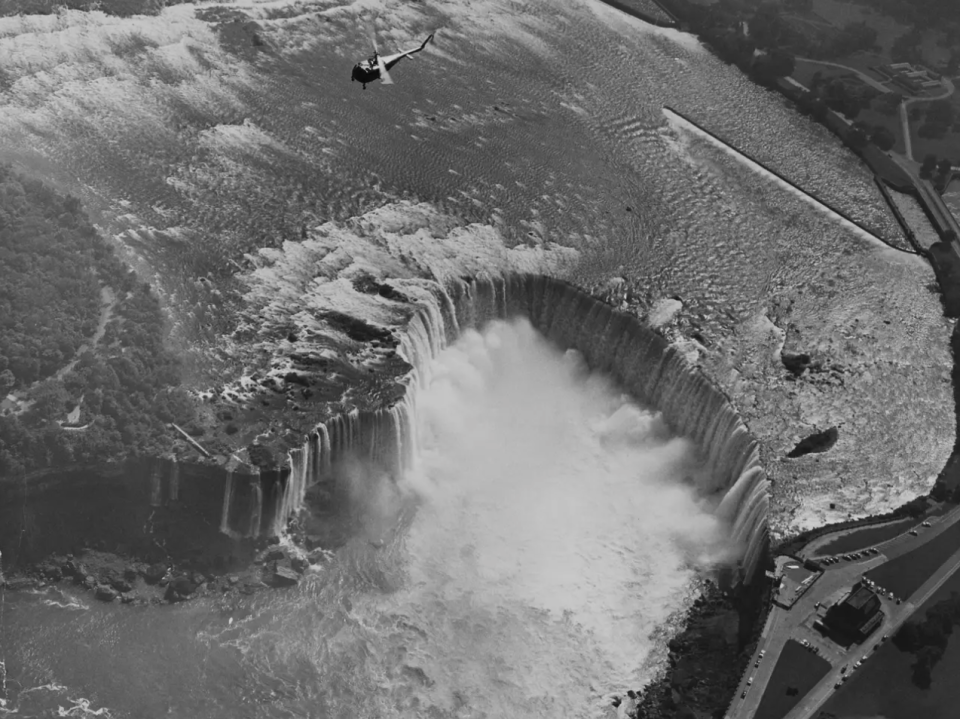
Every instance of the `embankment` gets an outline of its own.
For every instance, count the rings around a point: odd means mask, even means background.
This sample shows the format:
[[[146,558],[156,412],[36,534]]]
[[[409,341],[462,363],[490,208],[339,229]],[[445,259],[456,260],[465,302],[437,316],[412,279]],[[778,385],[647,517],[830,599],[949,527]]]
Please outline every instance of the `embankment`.
[[[536,274],[456,279],[445,287],[435,284],[430,300],[421,300],[401,339],[403,354],[415,370],[407,377],[405,394],[391,406],[369,411],[350,410],[314,427],[300,448],[289,451],[287,467],[257,470],[233,461],[218,468],[159,460],[137,460],[111,468],[0,481],[0,546],[6,562],[31,562],[49,554],[99,542],[112,551],[118,544],[129,553],[211,554],[226,562],[245,553],[243,539],[278,535],[303,509],[315,522],[341,506],[347,494],[343,473],[358,459],[381,472],[395,475],[413,460],[416,445],[415,430],[417,391],[432,358],[464,331],[495,319],[523,316],[559,347],[578,350],[592,369],[606,373],[642,403],[658,408],[674,431],[695,441],[709,470],[696,489],[713,503],[742,551],[738,575],[750,584],[767,549],[768,480],[759,462],[757,445],[725,396],[660,336],[633,317],[619,312],[568,283]]]
[[[730,144],[725,140],[671,107],[664,106],[663,110],[668,119],[678,120],[688,128],[713,142],[727,151],[750,163],[763,172],[780,182],[785,187],[807,201],[859,233],[868,240],[878,243],[902,252],[909,251],[891,244],[861,224],[844,212],[805,190],[778,172],[746,153]]]

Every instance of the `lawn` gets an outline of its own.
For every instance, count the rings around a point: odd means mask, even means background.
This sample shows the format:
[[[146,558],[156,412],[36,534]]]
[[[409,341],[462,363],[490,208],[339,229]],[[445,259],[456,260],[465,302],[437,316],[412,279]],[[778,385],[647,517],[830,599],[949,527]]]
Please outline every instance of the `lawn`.
[[[871,109],[867,110],[862,110],[857,117],[856,121],[865,123],[871,127],[879,125],[885,127],[893,133],[896,141],[893,150],[902,154],[905,151],[902,128],[898,114],[887,114]]]
[[[818,551],[818,555],[828,555],[853,552],[869,547],[897,536],[907,531],[917,520],[908,518],[885,524],[866,527],[841,536],[830,543],[820,547]]]
[[[910,125],[913,138],[913,157],[920,163],[929,152],[933,154],[939,159],[948,158],[955,164],[960,164],[960,133],[948,133],[943,139],[926,139],[918,137],[917,133],[920,123],[915,123],[911,121]]]
[[[960,522],[953,525],[932,540],[917,548],[893,559],[865,574],[879,586],[893,592],[896,597],[907,599],[956,551],[960,548]]]
[[[943,657],[933,670],[931,688],[921,691],[911,680],[911,666],[915,660],[914,654],[901,652],[889,642],[882,646],[823,707],[822,712],[838,718],[883,716],[887,719],[956,719],[957,707],[960,703],[960,683],[954,679],[960,670],[960,644],[956,631],[951,637]],[[951,592],[960,591],[960,571],[952,576],[917,612],[913,619],[922,618],[929,607],[950,596]]]
[[[850,72],[842,69],[801,60],[795,60],[795,69],[791,76],[797,81],[809,88],[811,87],[813,75],[819,72],[825,81],[838,77],[851,76]]]
[[[780,655],[755,715],[753,719],[781,719],[830,671],[830,664],[823,658],[804,648],[797,641],[789,640]]]

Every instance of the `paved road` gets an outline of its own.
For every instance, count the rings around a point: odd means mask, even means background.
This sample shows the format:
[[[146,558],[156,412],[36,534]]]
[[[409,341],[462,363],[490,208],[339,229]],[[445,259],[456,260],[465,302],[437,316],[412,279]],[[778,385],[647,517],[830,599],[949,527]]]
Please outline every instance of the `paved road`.
[[[752,719],[758,708],[783,648],[789,639],[801,640],[806,639],[833,668],[794,709],[785,719],[807,719],[831,696],[842,676],[841,668],[847,665],[849,674],[854,663],[885,634],[892,635],[901,624],[960,567],[960,549],[911,597],[900,605],[886,597],[880,597],[884,613],[884,622],[865,645],[855,645],[846,650],[827,639],[812,627],[814,623],[822,614],[823,608],[816,608],[817,603],[830,604],[871,570],[928,542],[960,519],[960,506],[941,517],[915,537],[908,533],[913,524],[905,526],[903,534],[875,546],[882,552],[857,561],[851,561],[829,566],[804,595],[789,610],[774,605],[770,612],[754,657],[738,688],[727,714],[728,719]],[[755,666],[760,650],[766,652],[759,666]],[[747,686],[746,681],[753,678],[752,686]],[[740,696],[746,690],[746,697]]]

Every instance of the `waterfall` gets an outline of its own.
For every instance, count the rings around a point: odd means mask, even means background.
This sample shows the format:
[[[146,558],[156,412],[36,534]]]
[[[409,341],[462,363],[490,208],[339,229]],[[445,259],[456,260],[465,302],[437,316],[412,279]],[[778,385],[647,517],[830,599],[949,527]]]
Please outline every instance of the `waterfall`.
[[[234,492],[234,484],[235,476],[233,471],[228,471],[225,481],[220,528],[221,532],[233,538],[238,538],[239,535],[230,528],[230,519],[232,500]]]
[[[170,501],[175,502],[179,500],[179,490],[180,464],[173,460],[171,466],[168,482],[168,495]]]
[[[759,461],[758,445],[725,395],[667,341],[634,317],[625,315],[567,283],[541,275],[515,275],[453,279],[426,292],[422,285],[410,291],[419,309],[405,325],[398,352],[413,368],[404,379],[406,390],[393,405],[369,412],[351,408],[318,425],[301,447],[288,453],[290,473],[276,502],[268,532],[281,534],[290,518],[302,509],[307,489],[321,481],[334,481],[333,466],[349,452],[366,458],[395,473],[412,468],[416,461],[416,406],[419,389],[429,383],[430,361],[466,328],[480,328],[488,321],[524,315],[540,333],[564,349],[577,349],[591,369],[608,374],[638,401],[658,409],[673,432],[690,439],[698,446],[708,471],[697,481],[700,494],[715,498],[718,516],[727,523],[731,536],[741,549],[740,569],[743,580],[749,583],[755,575],[767,546],[768,479]],[[225,490],[222,529],[229,533],[229,506],[234,489],[231,473]]]
[[[149,479],[150,489],[150,507],[160,507],[162,503],[162,466],[159,461],[155,461],[151,466]]]

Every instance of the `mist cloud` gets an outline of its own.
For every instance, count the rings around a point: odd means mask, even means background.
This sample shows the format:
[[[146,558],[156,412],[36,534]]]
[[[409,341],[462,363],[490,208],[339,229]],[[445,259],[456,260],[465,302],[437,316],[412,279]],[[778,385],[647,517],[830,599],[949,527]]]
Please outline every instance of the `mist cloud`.
[[[576,354],[555,350],[525,321],[492,323],[482,334],[470,331],[432,363],[429,382],[419,395],[417,411],[421,449],[418,468],[407,475],[401,486],[423,501],[407,539],[411,600],[420,605],[438,601],[453,608],[468,599],[470,607],[504,617],[539,612],[554,630],[561,625],[569,642],[540,647],[533,661],[565,667],[550,680],[562,685],[579,672],[598,672],[597,679],[611,689],[638,688],[649,676],[648,656],[655,645],[654,634],[687,599],[697,568],[711,561],[723,538],[721,525],[701,504],[688,480],[701,470],[691,443],[672,436],[659,414],[637,406],[604,378],[590,373]],[[530,655],[529,637],[519,632],[516,646],[500,646],[498,651]],[[455,630],[446,641],[458,642]]]

